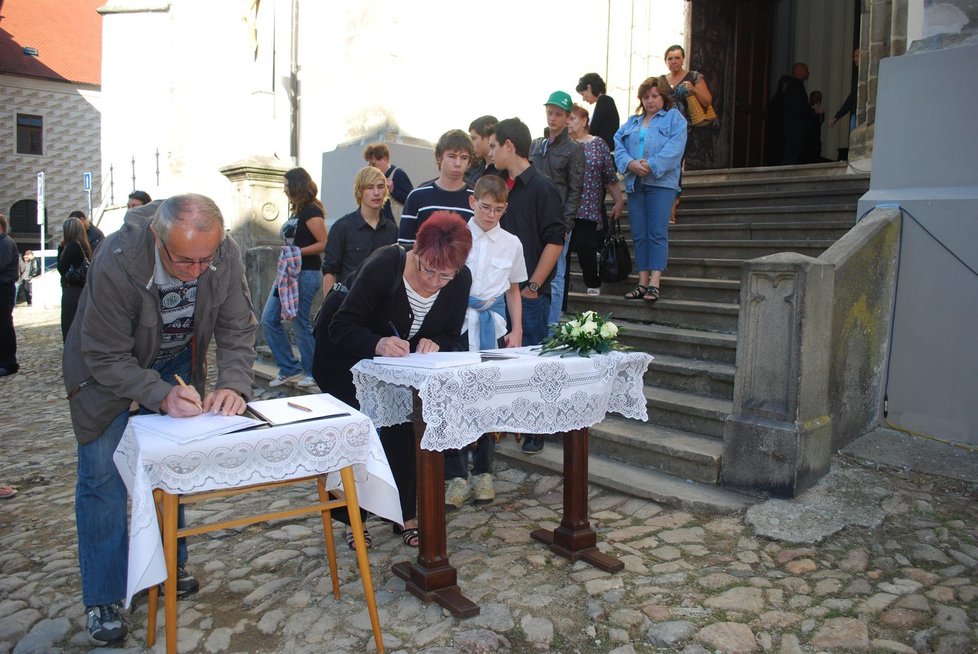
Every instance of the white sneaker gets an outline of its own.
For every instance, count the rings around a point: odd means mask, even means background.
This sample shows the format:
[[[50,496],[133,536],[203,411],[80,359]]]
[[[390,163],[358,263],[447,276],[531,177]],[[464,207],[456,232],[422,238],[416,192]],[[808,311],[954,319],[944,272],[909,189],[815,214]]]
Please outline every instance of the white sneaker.
[[[596,296],[601,294],[601,289],[599,288],[587,288],[586,290],[586,294],[592,296]]]
[[[492,502],[495,498],[495,493],[493,483],[493,477],[491,473],[486,473],[478,475],[474,475],[472,481],[474,502],[477,504],[484,504]]]
[[[306,375],[296,383],[297,386],[303,388],[318,388],[318,384],[312,376]]]
[[[269,382],[269,387],[277,387],[287,383],[293,383],[300,380],[305,376],[301,373],[293,375],[286,375],[280,374]]]
[[[472,488],[467,478],[454,478],[448,481],[445,494],[446,509],[456,509],[462,506],[472,495]]]

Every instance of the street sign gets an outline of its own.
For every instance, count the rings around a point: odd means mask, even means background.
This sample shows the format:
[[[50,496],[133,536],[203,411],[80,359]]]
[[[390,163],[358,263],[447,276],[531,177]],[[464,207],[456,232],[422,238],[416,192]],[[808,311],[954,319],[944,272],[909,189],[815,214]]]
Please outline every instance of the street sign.
[[[45,173],[40,171],[37,175],[37,225],[43,225],[43,219],[45,211],[45,202],[44,198],[45,194]]]
[[[89,172],[85,172],[83,175],[84,190],[89,191],[92,187],[92,174]]]

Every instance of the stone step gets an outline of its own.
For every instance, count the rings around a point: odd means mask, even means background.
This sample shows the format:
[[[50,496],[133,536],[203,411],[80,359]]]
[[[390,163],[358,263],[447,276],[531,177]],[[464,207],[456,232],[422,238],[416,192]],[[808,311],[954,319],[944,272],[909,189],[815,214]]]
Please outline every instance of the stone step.
[[[719,192],[702,189],[702,193],[684,191],[681,202],[688,208],[719,208],[776,206],[781,207],[788,205],[821,205],[857,202],[866,191],[864,187],[840,186],[834,184],[813,188],[795,188],[779,190],[771,190],[764,186],[758,186],[747,190],[730,188],[725,192]]]
[[[739,303],[740,280],[733,280],[664,276],[659,288],[672,299],[708,302]],[[612,283],[606,282],[601,283],[601,294],[614,298],[623,299],[624,294],[634,288],[638,281],[637,275],[633,274],[627,280]],[[586,288],[581,274],[577,268],[576,261],[572,260],[571,283],[571,292],[584,293]]]
[[[659,354],[649,351],[654,357],[645,376],[646,383],[657,387],[689,392],[697,394],[729,400],[733,399],[735,368],[733,364],[679,357],[666,354]]]
[[[657,357],[663,355],[734,365],[736,358],[737,338],[735,334],[712,332],[654,324],[646,324],[630,322],[621,322],[620,342],[637,350],[647,352]]]
[[[723,423],[732,410],[732,400],[716,398],[683,391],[645,385],[644,391],[647,401],[650,423],[656,425],[685,431],[704,436],[723,439]]]
[[[696,482],[645,467],[631,465],[596,454],[590,454],[588,461],[590,483],[599,486],[697,513],[716,515],[733,513],[745,510],[760,499],[724,490],[714,485]],[[506,459],[508,463],[527,469],[538,469],[556,472],[563,471],[563,458],[562,439],[558,437],[548,441],[543,451],[533,456],[525,456],[512,438],[503,439],[498,445],[497,454]]]
[[[835,178],[843,176],[848,177],[865,177],[868,184],[868,175],[849,171],[847,162],[827,162],[829,163],[768,167],[757,167],[685,171],[683,175],[683,186],[690,185],[711,185],[727,183],[749,183],[755,180],[761,180],[765,182],[782,178]]]
[[[626,301],[619,297],[613,297],[606,295],[592,296],[571,292],[567,298],[567,312],[573,314],[589,310],[595,310],[602,314],[610,313],[618,319],[623,320],[729,333],[736,333],[738,317],[739,305],[731,303],[707,302],[685,300],[661,299],[653,305],[639,300]]]
[[[826,240],[836,241],[847,233],[854,225],[853,219],[845,221],[810,221],[774,222],[765,223],[739,222],[708,224],[679,224],[670,226],[669,231],[670,244],[685,240],[706,240],[717,241],[740,240],[780,240],[793,241]]]
[[[682,258],[697,257],[714,257],[746,260],[783,252],[794,252],[816,258],[833,244],[835,240],[732,240],[718,241],[695,239],[669,241],[669,255]]]
[[[718,440],[609,414],[606,419],[590,428],[590,452],[639,467],[651,468],[687,479],[713,485],[718,484],[722,455],[722,442]]]
[[[692,278],[704,278],[740,281],[744,260],[739,259],[712,257],[669,256],[666,273],[671,277]]]
[[[763,223],[774,223],[800,221],[847,221],[854,225],[857,208],[857,202],[805,205],[787,204],[779,206],[751,206],[720,208],[695,205],[691,206],[681,202],[677,214],[678,225],[695,224],[707,224],[749,221],[754,224]]]

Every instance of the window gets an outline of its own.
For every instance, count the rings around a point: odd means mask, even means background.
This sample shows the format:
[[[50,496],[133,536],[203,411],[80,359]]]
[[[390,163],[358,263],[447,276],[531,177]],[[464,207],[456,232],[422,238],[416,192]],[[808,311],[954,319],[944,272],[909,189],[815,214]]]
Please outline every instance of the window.
[[[23,114],[17,114],[17,127],[16,148],[17,154],[43,155],[43,120],[42,116]]]

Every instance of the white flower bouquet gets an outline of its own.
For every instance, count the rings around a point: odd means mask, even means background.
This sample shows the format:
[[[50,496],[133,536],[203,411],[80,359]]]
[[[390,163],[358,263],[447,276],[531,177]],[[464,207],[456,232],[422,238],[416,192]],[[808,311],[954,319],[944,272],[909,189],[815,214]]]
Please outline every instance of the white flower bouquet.
[[[610,321],[610,314],[602,315],[590,310],[574,317],[570,320],[556,324],[553,334],[542,342],[541,353],[562,352],[561,356],[572,352],[587,358],[592,353],[602,354],[614,350],[628,350],[628,347],[618,343],[617,339],[620,329],[615,323]]]

